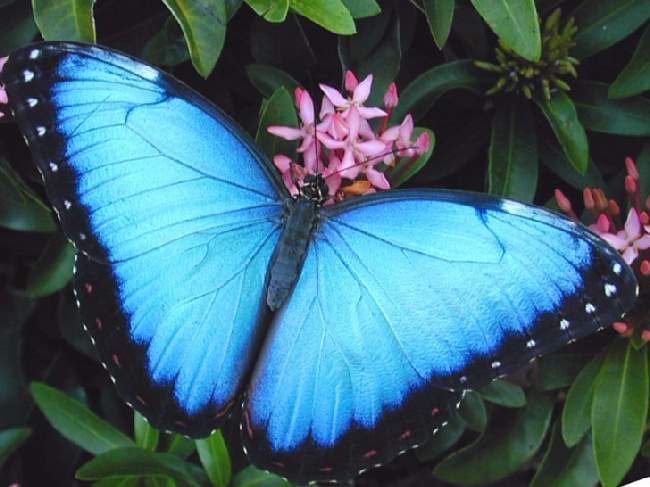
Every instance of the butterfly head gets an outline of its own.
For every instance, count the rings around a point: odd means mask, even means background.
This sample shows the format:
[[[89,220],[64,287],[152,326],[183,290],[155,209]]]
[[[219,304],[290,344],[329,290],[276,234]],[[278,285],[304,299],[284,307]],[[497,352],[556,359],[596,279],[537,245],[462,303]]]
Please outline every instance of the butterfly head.
[[[322,174],[306,175],[300,188],[300,196],[304,198],[315,202],[319,205],[323,204],[329,196],[329,189]]]

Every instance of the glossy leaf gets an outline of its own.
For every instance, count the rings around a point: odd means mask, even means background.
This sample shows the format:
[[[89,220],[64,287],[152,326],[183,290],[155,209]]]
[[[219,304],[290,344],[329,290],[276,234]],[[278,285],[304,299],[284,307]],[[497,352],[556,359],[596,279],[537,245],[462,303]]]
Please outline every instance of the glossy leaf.
[[[535,196],[538,176],[538,166],[537,147],[534,123],[529,103],[519,97],[513,97],[508,102],[497,105],[492,125],[492,132],[491,141],[488,153],[489,160],[488,169],[488,193],[496,195],[531,202]]]
[[[94,0],[32,0],[32,4],[34,19],[44,39],[50,41],[56,40],[79,41],[92,43],[96,41],[95,25],[93,13]]]
[[[468,390],[465,393],[458,409],[458,414],[468,428],[474,431],[480,432],[484,431],[488,420],[487,411],[484,403],[480,395],[474,391]]]
[[[36,403],[55,429],[65,437],[88,452],[96,455],[117,448],[133,446],[133,441],[123,433],[101,418],[97,416],[81,403],[62,392],[43,383],[33,382],[31,388],[32,394]]]
[[[263,17],[266,20],[270,22],[283,22],[286,18],[290,4],[290,0],[246,0],[246,2],[258,15]]]
[[[594,381],[598,374],[604,360],[604,354],[598,354],[582,369],[568,391],[561,417],[562,433],[563,440],[567,446],[572,447],[578,444],[582,439],[591,426],[591,413]]]
[[[604,181],[598,169],[593,161],[589,161],[587,170],[585,174],[580,174],[570,163],[556,139],[549,137],[542,137],[539,142],[539,156],[541,162],[564,181],[575,188],[581,190],[586,187],[605,187]]]
[[[416,127],[413,132],[412,140],[416,140],[422,132],[427,132],[429,137],[429,146],[426,152],[420,156],[414,159],[405,157],[400,159],[395,165],[386,171],[387,177],[391,184],[392,189],[399,187],[418,173],[427,163],[430,159],[435,147],[436,140],[435,135],[431,130],[420,127]]]
[[[410,112],[416,122],[426,114],[439,97],[452,90],[460,89],[481,93],[487,88],[490,78],[485,71],[476,68],[471,60],[459,60],[437,66],[423,73],[413,80],[401,93],[399,103],[392,115],[391,119],[393,123],[399,123]]]
[[[650,196],[650,141],[647,141],[636,159],[637,166],[640,174],[639,184],[641,195],[641,201],[645,201],[648,196]]]
[[[52,238],[28,275],[27,280],[27,285],[24,291],[28,296],[35,298],[47,296],[65,287],[72,278],[76,250],[66,239],[59,235]]]
[[[427,21],[435,43],[439,49],[442,49],[446,43],[451,29],[455,5],[455,0],[424,0],[423,5]]]
[[[215,66],[225,42],[227,11],[223,0],[162,0],[174,17],[182,29],[190,54],[193,66],[202,77],[207,78]]]
[[[649,23],[640,39],[631,59],[622,71],[618,75],[614,82],[609,87],[608,94],[610,98],[624,98],[640,94],[645,91],[650,90],[650,25]]]
[[[524,391],[521,387],[511,383],[503,379],[497,379],[488,384],[477,391],[485,400],[504,407],[517,408],[524,407],[526,404],[526,397]]]
[[[538,368],[535,385],[538,390],[547,391],[556,390],[570,386],[573,382],[586,363],[591,360],[592,355],[588,353],[554,353],[540,358],[538,362]]]
[[[541,446],[549,425],[553,404],[552,398],[547,395],[533,391],[528,394],[526,407],[510,413],[511,418],[505,427],[491,422],[482,436],[472,444],[453,453],[436,466],[433,475],[444,481],[463,486],[483,485],[495,482],[506,477],[516,471],[529,461]]]
[[[572,96],[581,122],[585,129],[593,131],[618,135],[639,136],[645,136],[650,135],[650,99],[639,96],[619,100],[609,99],[608,94],[608,84],[590,81],[577,83]]]
[[[0,468],[8,458],[28,439],[31,434],[31,428],[11,428],[13,429],[1,430],[0,433]]]
[[[347,35],[356,33],[354,21],[350,12],[341,0],[291,0],[291,8],[298,13],[308,19],[333,33]]]
[[[568,448],[562,440],[559,422],[556,422],[552,430],[551,438],[546,452],[529,487],[594,487],[598,482],[598,477],[590,435],[588,435],[574,448]]]
[[[573,13],[578,29],[575,39],[576,45],[571,51],[572,55],[578,58],[585,58],[611,46],[629,35],[650,18],[650,0],[584,0]]]
[[[541,38],[539,26],[539,21],[534,0],[519,0],[514,2],[510,0],[471,0],[472,4],[497,36],[503,40],[505,44],[522,57],[531,61],[539,61],[541,54]]]
[[[559,90],[552,94],[551,100],[542,99],[537,102],[550,125],[571,165],[581,174],[585,174],[588,165],[589,157],[589,150],[587,137],[584,129],[577,117],[577,112],[574,104],[567,94],[563,90]]]
[[[452,415],[448,422],[445,426],[439,428],[434,434],[432,439],[427,443],[414,450],[416,456],[420,462],[429,462],[436,459],[458,442],[466,430],[466,423],[456,415]]]
[[[268,132],[267,127],[274,125],[278,125],[298,127],[298,120],[292,97],[285,88],[279,87],[275,92],[261,107],[258,128],[255,140],[265,154],[271,158],[276,154],[284,154],[292,157],[297,143],[293,141],[287,141]]]
[[[175,66],[190,59],[189,51],[182,32],[174,18],[170,16],[164,23],[162,27],[144,46],[142,52],[142,57],[151,63],[162,66]]]
[[[286,480],[278,476],[266,471],[260,470],[251,465],[240,471],[234,478],[232,484],[233,487],[291,487],[292,485]]]
[[[91,487],[140,487],[142,479],[138,476],[132,476],[134,477],[112,478],[108,477],[93,483]],[[148,487],[160,487],[159,485],[150,483],[148,484],[144,484]],[[172,485],[167,485],[163,484],[163,487],[175,487]]]
[[[158,444],[160,435],[159,430],[154,427],[138,412],[134,410],[134,433],[136,445],[143,449],[151,451],[156,451]]]
[[[300,85],[296,80],[287,73],[273,66],[260,64],[251,64],[246,67],[247,74],[250,81],[264,97],[270,97],[278,88],[283,87],[291,94]]]
[[[231,465],[229,453],[221,431],[217,430],[208,437],[196,440],[196,446],[200,461],[213,486],[224,487],[229,484],[231,477]]]
[[[167,452],[176,456],[183,459],[186,459],[195,452],[196,446],[194,441],[181,435],[177,433],[172,433],[169,437]]]
[[[615,487],[619,484],[632,464],[641,446],[647,414],[649,393],[647,347],[637,351],[628,340],[620,338],[612,342],[595,382],[591,414],[592,420],[593,443],[599,475],[604,487]]]
[[[350,13],[354,18],[361,18],[370,17],[378,14],[382,11],[376,0],[343,0],[343,2]]]
[[[135,447],[128,447],[111,450],[98,455],[76,471],[76,478],[80,480],[97,480],[105,478],[127,478],[135,476],[147,478],[164,478],[173,480],[178,487],[204,487],[209,484],[209,480],[201,469],[195,465],[180,459],[174,455],[166,453],[154,453]]]

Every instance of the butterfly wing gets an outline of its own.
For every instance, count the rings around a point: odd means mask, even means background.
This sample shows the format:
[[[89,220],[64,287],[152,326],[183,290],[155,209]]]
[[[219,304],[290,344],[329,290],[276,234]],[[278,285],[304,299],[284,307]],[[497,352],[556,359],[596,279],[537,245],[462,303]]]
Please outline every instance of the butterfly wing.
[[[85,324],[122,396],[156,425],[199,437],[208,434],[233,403],[261,339],[267,268],[278,237],[282,212],[282,190],[253,144],[223,113],[190,89],[159,70],[124,55],[95,46],[67,43],[43,43],[14,52],[1,73],[12,109],[43,176],[49,196],[67,236],[78,249],[75,291]]]
[[[351,478],[360,470],[391,459],[400,451],[426,441],[444,418],[443,410],[458,399],[454,392],[482,385],[525,364],[528,360],[610,324],[634,304],[636,286],[634,275],[614,250],[585,228],[544,209],[470,193],[423,191],[394,191],[324,208],[299,280],[289,300],[276,317],[255,368],[245,408],[243,431],[244,443],[253,462],[297,481]]]

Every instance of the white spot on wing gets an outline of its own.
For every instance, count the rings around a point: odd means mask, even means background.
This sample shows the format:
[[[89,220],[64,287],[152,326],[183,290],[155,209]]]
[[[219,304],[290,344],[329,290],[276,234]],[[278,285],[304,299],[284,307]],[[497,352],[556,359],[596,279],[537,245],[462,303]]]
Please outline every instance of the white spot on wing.
[[[589,314],[593,313],[596,309],[594,305],[590,303],[587,303],[585,306],[585,311]]]
[[[615,263],[612,269],[615,274],[620,274],[622,270],[622,266],[618,263]]]
[[[29,54],[29,58],[31,59],[35,59],[39,57],[41,53],[42,52],[38,49],[33,49]]]
[[[39,137],[44,135],[46,132],[46,131],[45,127],[41,126],[37,126],[39,127],[36,127],[36,132]]]
[[[527,348],[531,349],[535,347],[536,345],[536,343],[534,339],[530,339],[526,344]]]
[[[604,286],[604,291],[606,296],[609,297],[613,296],[617,291],[617,289],[615,285],[608,283],[607,282]]]
[[[51,162],[50,161],[49,166],[52,172],[57,172],[58,170],[58,165],[55,163]]]
[[[27,70],[23,71],[23,80],[26,82],[30,82],[34,77],[34,72],[30,70]]]
[[[27,100],[26,101],[29,107],[33,107],[37,105],[38,101],[36,98],[27,98]]]
[[[569,328],[570,323],[566,319],[562,319],[560,322],[560,328],[563,330],[565,330]]]

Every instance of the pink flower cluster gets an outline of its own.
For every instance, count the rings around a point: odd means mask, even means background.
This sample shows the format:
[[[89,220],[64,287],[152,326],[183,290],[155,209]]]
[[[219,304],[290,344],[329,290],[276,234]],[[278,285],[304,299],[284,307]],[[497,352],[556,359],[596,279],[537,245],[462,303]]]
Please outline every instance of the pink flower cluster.
[[[639,181],[640,177],[635,161],[628,156],[625,160],[627,173],[625,180],[625,187],[629,201],[629,210],[624,223],[622,220],[620,206],[615,200],[607,198],[603,190],[598,188],[584,188],[583,193],[584,206],[592,215],[596,222],[588,227],[621,253],[626,263],[634,269],[640,284],[642,296],[650,271],[650,195],[645,202],[645,208],[642,207]],[[650,322],[646,312],[640,309],[643,305],[635,307],[627,316],[627,322],[616,322],[612,325],[618,332],[626,336],[631,336],[637,328],[645,328]],[[560,190],[556,188],[555,197],[558,205],[568,216],[577,221],[579,220],[569,200]],[[640,334],[643,341],[650,341],[650,330],[643,329]]]
[[[4,86],[0,83],[0,104],[7,104],[8,100],[7,93]],[[0,71],[1,73],[4,66],[8,59],[8,57],[0,57]],[[0,118],[4,117],[4,112],[0,111]]]
[[[276,154],[272,160],[282,174],[284,183],[292,195],[298,195],[307,176],[321,175],[327,185],[329,197],[326,204],[342,200],[347,196],[365,194],[390,189],[390,183],[383,171],[376,167],[379,163],[393,167],[400,158],[408,157],[414,161],[428,150],[430,141],[427,133],[423,132],[416,140],[412,140],[414,126],[412,116],[408,114],[400,125],[388,127],[388,121],[392,111],[398,102],[396,85],[392,82],[384,96],[384,109],[364,106],[371,92],[373,78],[370,74],[360,83],[351,71],[345,73],[345,89],[349,94],[348,98],[332,87],[323,84],[319,85],[324,94],[317,122],[313,100],[307,91],[299,87],[295,91],[295,102],[300,118],[300,127],[274,126],[267,127],[270,133],[287,140],[301,140],[297,153],[303,160],[297,162],[285,154]],[[376,133],[369,120],[383,118]]]

